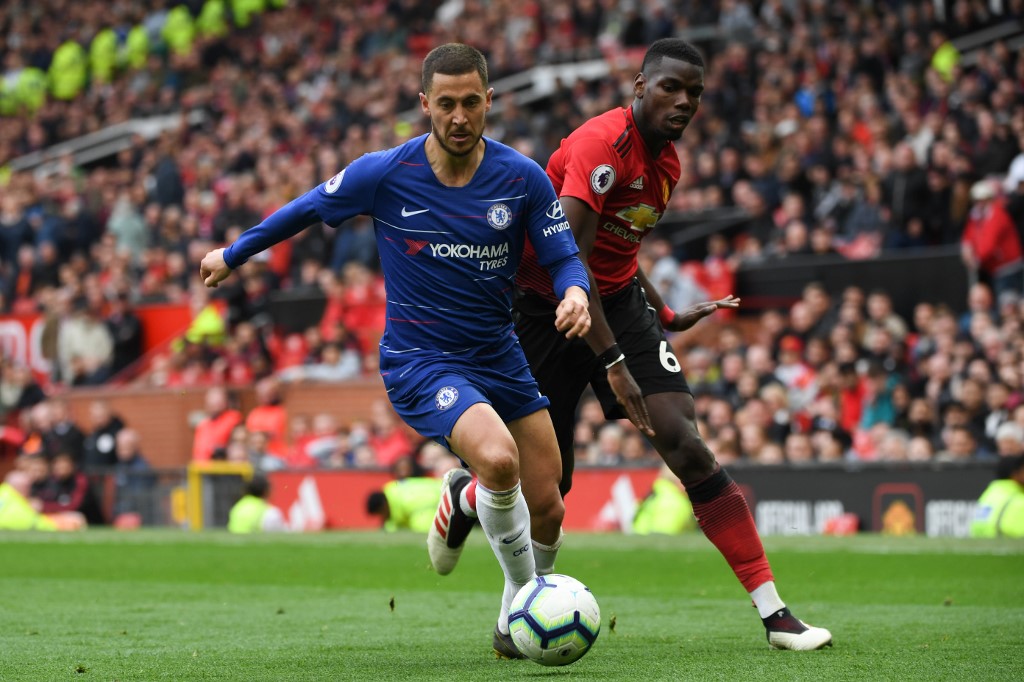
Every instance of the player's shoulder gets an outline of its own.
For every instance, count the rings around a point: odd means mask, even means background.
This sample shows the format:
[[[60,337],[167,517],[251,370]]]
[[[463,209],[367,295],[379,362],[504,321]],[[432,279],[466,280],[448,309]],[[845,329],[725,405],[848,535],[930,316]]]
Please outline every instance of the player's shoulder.
[[[388,169],[396,165],[404,163],[411,165],[422,165],[425,161],[424,146],[427,134],[423,134],[394,147],[378,151],[368,152],[358,159],[361,164]]]
[[[487,146],[489,162],[497,166],[503,166],[516,173],[530,175],[538,173],[543,174],[543,170],[537,162],[529,157],[510,146],[490,138],[485,138]]]
[[[598,139],[603,140],[611,144],[622,137],[628,132],[630,124],[623,108],[616,108],[593,117],[589,119],[570,134],[568,139],[573,142],[582,139],[593,140]]]

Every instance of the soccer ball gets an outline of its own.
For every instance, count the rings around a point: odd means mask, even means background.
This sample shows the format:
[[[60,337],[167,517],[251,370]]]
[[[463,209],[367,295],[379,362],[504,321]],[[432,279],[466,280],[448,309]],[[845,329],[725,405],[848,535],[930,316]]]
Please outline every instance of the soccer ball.
[[[574,577],[558,574],[550,574],[535,578],[520,590],[511,603],[509,615],[510,634],[519,651],[531,660],[545,666],[559,666],[571,664],[585,655],[599,635],[601,619],[598,603],[589,589]]]

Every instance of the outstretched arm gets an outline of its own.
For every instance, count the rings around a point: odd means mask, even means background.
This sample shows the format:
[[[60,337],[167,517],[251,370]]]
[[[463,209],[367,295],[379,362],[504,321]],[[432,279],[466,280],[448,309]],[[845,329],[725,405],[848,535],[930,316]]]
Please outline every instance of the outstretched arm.
[[[207,287],[215,288],[230,275],[232,270],[245,263],[249,257],[293,236],[320,219],[312,198],[314,190],[295,199],[273,213],[259,224],[245,231],[235,243],[226,248],[222,248],[211,251],[203,258],[200,268],[200,276]]]
[[[660,294],[642,270],[638,267],[637,276],[643,287],[648,303],[657,311],[663,327],[667,331],[681,332],[691,328],[702,319],[710,315],[719,309],[737,309],[742,300],[731,294],[723,299],[694,304],[678,312],[671,309],[664,301]]]
[[[632,376],[616,343],[615,337],[604,315],[597,283],[589,266],[589,260],[596,238],[599,215],[583,201],[575,197],[565,196],[559,198],[580,250],[580,259],[586,268],[590,284],[590,306],[591,328],[585,339],[591,349],[606,365],[609,383],[618,401],[624,408],[631,422],[647,436],[655,435],[641,391]]]

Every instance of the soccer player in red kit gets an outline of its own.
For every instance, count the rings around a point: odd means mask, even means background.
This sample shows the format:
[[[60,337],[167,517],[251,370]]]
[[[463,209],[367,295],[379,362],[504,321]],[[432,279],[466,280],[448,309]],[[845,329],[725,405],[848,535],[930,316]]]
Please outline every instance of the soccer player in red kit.
[[[647,436],[675,475],[683,482],[703,532],[720,551],[755,604],[765,626],[769,645],[779,649],[814,650],[832,644],[830,631],[806,625],[791,614],[780,597],[752,515],[740,490],[697,433],[693,396],[663,330],[683,331],[719,308],[735,308],[739,302],[735,297],[699,304],[678,313],[668,307],[637,264],[639,244],[661,217],[681,173],[674,145],[697,112],[704,86],[704,62],[698,51],[686,41],[669,38],[652,43],[634,80],[634,101],[630,107],[612,110],[589,120],[565,139],[546,168],[591,275],[591,330],[585,339],[565,340],[552,325],[556,302],[551,295],[551,281],[528,248],[517,272],[516,331],[542,393],[548,397],[563,462],[562,496],[570,491],[574,460],[573,438],[576,406],[588,383],[601,401],[607,419],[627,417]],[[449,546],[458,552],[472,524],[459,524],[464,531],[449,537]],[[535,546],[538,555],[552,558],[562,538],[551,546]]]

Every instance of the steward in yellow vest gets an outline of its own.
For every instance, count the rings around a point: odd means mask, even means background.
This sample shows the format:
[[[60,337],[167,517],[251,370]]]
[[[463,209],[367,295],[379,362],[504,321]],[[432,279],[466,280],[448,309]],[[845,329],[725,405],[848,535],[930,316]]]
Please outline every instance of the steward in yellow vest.
[[[970,528],[970,536],[975,537],[1008,537],[1019,538],[1024,537],[1024,455],[1016,457],[1008,478],[993,480],[978,500],[974,519]]]
[[[367,513],[381,517],[384,521],[383,528],[388,531],[407,529],[420,533],[426,533],[431,526],[441,495],[441,480],[429,477],[409,477],[387,483],[382,490],[371,493],[367,500]]]
[[[640,504],[633,522],[633,532],[640,535],[655,534],[678,534],[697,528],[691,503],[676,477],[667,468],[663,468],[657,479],[653,482],[651,492]]]

